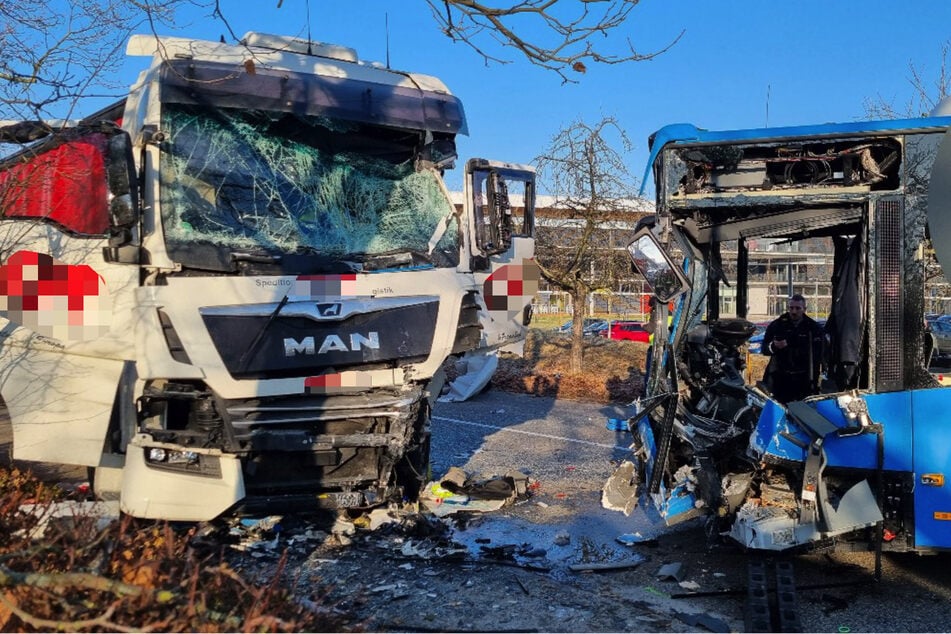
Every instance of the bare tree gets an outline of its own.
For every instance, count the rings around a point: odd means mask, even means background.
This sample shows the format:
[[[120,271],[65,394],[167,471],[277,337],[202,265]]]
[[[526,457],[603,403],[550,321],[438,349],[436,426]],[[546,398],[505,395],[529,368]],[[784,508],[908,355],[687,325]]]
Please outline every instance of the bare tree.
[[[578,120],[558,132],[545,152],[535,159],[542,188],[553,194],[552,214],[538,219],[536,258],[545,279],[554,286],[568,292],[574,308],[573,316],[571,370],[580,373],[583,359],[583,336],[584,302],[591,291],[614,289],[619,278],[630,272],[630,263],[623,249],[631,232],[616,230],[615,224],[633,225],[637,208],[636,180],[628,171],[623,154],[632,148],[624,132],[612,116],[593,124]]]
[[[951,68],[949,68],[949,54],[951,54],[951,39],[942,44],[937,73],[927,76],[924,71],[913,63],[909,63],[909,73],[907,81],[911,88],[911,94],[903,108],[895,107],[892,103],[879,96],[875,98],[866,98],[864,105],[867,118],[873,119],[888,119],[926,117],[947,97],[951,95]],[[946,283],[942,265],[938,261],[931,243],[931,238],[929,234],[924,245],[926,280],[926,284],[932,287],[937,287],[939,297],[945,295],[947,288],[942,288]],[[911,169],[908,174],[916,174],[919,170]],[[926,184],[918,184],[922,189],[926,190]]]
[[[74,0],[61,4],[66,12],[54,13],[43,0],[0,0],[0,120],[44,120],[73,118],[81,99],[92,97],[120,97],[125,87],[116,85],[112,72],[122,63],[122,49],[132,32],[145,27],[156,34],[161,27],[172,28],[176,10],[185,5],[207,9],[207,19],[220,21],[231,38],[238,40],[218,0]],[[586,0],[579,2],[560,0],[517,0],[507,6],[493,7],[471,0],[426,0],[441,31],[455,41],[467,44],[487,62],[507,63],[483,37],[493,38],[496,45],[515,49],[533,63],[552,70],[569,82],[568,71],[585,72],[585,62],[612,64],[650,59],[674,45],[682,33],[660,51],[640,54],[628,39],[619,53],[605,52],[609,36],[617,33],[640,0]],[[529,27],[543,26],[526,37]],[[284,0],[276,0],[274,7],[281,10]],[[596,47],[595,38],[603,38]]]
[[[462,42],[474,49],[485,61],[506,62],[479,43],[483,32],[503,47],[514,48],[532,63],[556,72],[567,82],[572,81],[567,74],[568,69],[583,74],[586,70],[585,61],[609,64],[648,60],[666,51],[681,38],[683,31],[661,50],[647,53],[638,52],[631,40],[626,39],[623,52],[615,54],[605,52],[593,44],[595,36],[607,37],[621,27],[629,18],[630,13],[640,0],[584,0],[580,1],[550,0],[521,0],[506,7],[489,6],[475,0],[426,0],[443,33],[455,41]],[[529,26],[543,25],[542,35],[528,37],[524,35]]]
[[[887,119],[925,117],[946,97],[951,93],[951,71],[948,58],[951,51],[951,40],[944,42],[941,51],[939,68],[936,76],[928,78],[920,68],[913,63],[909,63],[909,75],[907,80],[911,88],[911,94],[904,106],[900,107],[880,96],[865,99],[864,106],[867,117],[871,119]]]
[[[147,22],[164,22],[173,15],[175,7],[190,0],[169,0],[136,2],[77,0],[62,4],[66,12],[56,13],[42,0],[0,1],[0,119],[23,120],[72,119],[81,99],[92,97],[111,97],[121,94],[122,90],[112,78],[112,73],[122,61],[122,49],[131,33]]]

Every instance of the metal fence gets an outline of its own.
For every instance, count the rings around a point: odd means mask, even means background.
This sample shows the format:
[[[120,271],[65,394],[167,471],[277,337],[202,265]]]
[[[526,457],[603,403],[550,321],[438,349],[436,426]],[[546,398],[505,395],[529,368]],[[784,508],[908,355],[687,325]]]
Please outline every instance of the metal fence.
[[[622,319],[642,320],[648,317],[650,293],[646,289],[636,291],[596,292],[589,294],[583,308],[585,316],[596,317],[610,316]],[[786,285],[773,283],[750,283],[750,297],[747,318],[753,321],[772,319],[785,311],[790,293]],[[829,285],[816,282],[798,282],[793,284],[792,294],[798,293],[806,298],[808,313],[813,316],[826,317],[831,305],[831,289]],[[536,314],[549,314],[572,315],[574,311],[570,295],[562,291],[544,290],[535,295],[534,310]],[[720,303],[720,315],[724,317],[736,315],[736,302],[733,288],[721,288]]]

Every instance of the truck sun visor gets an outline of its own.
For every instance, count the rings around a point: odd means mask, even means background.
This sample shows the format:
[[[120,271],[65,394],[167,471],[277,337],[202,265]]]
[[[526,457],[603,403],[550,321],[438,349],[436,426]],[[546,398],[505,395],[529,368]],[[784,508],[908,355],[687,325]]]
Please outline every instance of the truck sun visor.
[[[305,115],[319,115],[370,124],[456,134],[469,134],[461,102],[454,96],[406,86],[396,86],[357,80],[353,78],[304,74],[291,71],[260,68],[253,74],[223,64],[193,60],[170,60],[162,68],[162,101],[191,104],[212,103],[220,107],[265,109]]]

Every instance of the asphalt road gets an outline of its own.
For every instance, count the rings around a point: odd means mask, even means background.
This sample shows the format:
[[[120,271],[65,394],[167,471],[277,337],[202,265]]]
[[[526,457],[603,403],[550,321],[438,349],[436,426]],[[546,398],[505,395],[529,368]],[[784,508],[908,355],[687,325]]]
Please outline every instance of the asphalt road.
[[[707,631],[681,615],[705,615],[733,631],[743,631],[748,562],[760,555],[744,552],[729,543],[709,543],[700,520],[670,529],[641,508],[628,516],[601,508],[601,488],[617,460],[626,455],[631,435],[606,429],[607,418],[626,418],[626,408],[511,394],[491,389],[463,403],[437,403],[433,420],[433,474],[437,479],[453,466],[475,476],[504,475],[513,470],[523,471],[537,486],[530,500],[486,514],[454,536],[475,552],[481,544],[527,544],[545,551],[546,572],[509,571],[489,566],[451,570],[449,580],[416,575],[428,588],[423,596],[443,596],[447,588],[461,593],[457,611],[472,602],[464,617],[435,610],[430,626],[444,630],[517,631]],[[820,632],[943,632],[951,630],[951,555],[884,555],[881,581],[874,578],[874,556],[870,553],[800,555],[788,558],[794,566],[802,630]],[[363,607],[381,624],[421,615],[420,609],[385,593],[369,596]],[[350,573],[327,571],[310,561],[310,568],[345,579],[349,573],[369,587],[389,585],[390,577],[408,574],[399,567],[383,566],[370,557]],[[570,565],[625,562],[643,556],[644,563],[631,569],[580,575],[570,570]],[[0,417],[0,459],[9,460],[9,421]],[[40,466],[53,481],[82,475],[74,469],[56,469],[44,464]],[[659,578],[660,569],[671,563],[682,563],[681,579]],[[617,537],[635,533],[649,543],[632,547],[618,543]],[[346,552],[333,554],[341,570],[351,564]]]
[[[435,474],[453,465],[470,472],[503,473],[509,469],[522,469],[540,483],[539,500],[547,504],[547,515],[528,504],[522,514],[538,527],[538,542],[563,529],[571,534],[575,544],[586,540],[609,559],[630,556],[617,550],[616,536],[632,532],[659,539],[659,549],[640,549],[650,560],[636,571],[611,573],[616,583],[637,590],[677,597],[689,591],[676,583],[658,581],[656,574],[663,563],[683,562],[687,585],[712,596],[674,599],[668,606],[671,611],[698,611],[713,615],[742,632],[748,575],[746,563],[752,559],[793,562],[802,631],[828,632],[951,632],[951,552],[934,555],[884,554],[880,581],[874,577],[875,559],[872,553],[817,553],[786,557],[768,557],[743,551],[727,542],[709,546],[700,521],[669,529],[639,508],[630,517],[600,508],[600,489],[615,460],[625,455],[630,435],[605,429],[609,417],[626,418],[625,408],[508,394],[491,389],[464,403],[440,403],[434,411],[433,452]],[[506,522],[515,521],[519,513],[517,508],[499,520],[492,530],[505,535]],[[643,598],[635,591],[630,600]],[[567,558],[579,556],[576,549]]]

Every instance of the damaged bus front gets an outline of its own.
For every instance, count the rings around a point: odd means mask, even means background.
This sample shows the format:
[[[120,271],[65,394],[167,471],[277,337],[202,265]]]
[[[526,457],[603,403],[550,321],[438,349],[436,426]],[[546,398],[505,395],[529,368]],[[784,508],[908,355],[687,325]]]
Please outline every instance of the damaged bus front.
[[[605,487],[604,504],[630,513],[639,498],[647,498],[669,525],[706,515],[711,534],[728,536],[747,548],[777,551],[799,548],[885,549],[922,551],[951,548],[951,438],[948,433],[951,392],[939,386],[929,372],[930,338],[924,319],[925,241],[929,234],[940,260],[951,243],[951,141],[947,140],[951,117],[718,132],[682,125],[668,126],[651,138],[658,209],[649,226],[642,227],[629,247],[632,261],[656,292],[652,318],[655,336],[647,372],[646,393],[630,422],[635,439],[630,460],[623,462]],[[755,258],[755,244],[801,245],[799,250],[834,254],[826,267],[817,266],[807,284],[829,288],[823,312],[828,311],[817,394],[781,404],[747,367],[746,343],[756,329],[748,314],[753,289],[768,281],[769,258]],[[786,275],[773,281],[775,295],[812,294]]]
[[[538,278],[533,255],[534,171],[528,167],[475,159],[465,165],[467,201],[456,206],[442,176],[456,161],[455,136],[467,132],[462,106],[439,79],[359,61],[353,49],[249,32],[238,46],[176,38],[133,37],[128,53],[152,58],[125,100],[67,130],[24,124],[3,129],[1,137],[25,146],[0,165],[4,321],[0,346],[0,390],[12,420],[15,458],[90,466],[98,494],[118,493],[122,510],[134,516],[203,521],[225,512],[364,507],[413,496],[428,476],[430,406],[440,390],[443,364],[448,357],[484,353],[523,339]]]

